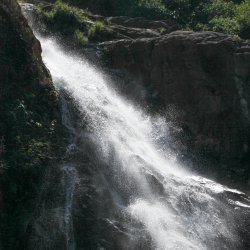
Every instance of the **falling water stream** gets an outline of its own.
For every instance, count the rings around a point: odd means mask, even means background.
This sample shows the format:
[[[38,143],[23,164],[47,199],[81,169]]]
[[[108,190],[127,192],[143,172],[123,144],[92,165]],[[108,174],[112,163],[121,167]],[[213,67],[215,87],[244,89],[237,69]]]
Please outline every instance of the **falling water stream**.
[[[112,190],[115,204],[123,213],[142,224],[152,240],[155,249],[228,249],[235,249],[239,245],[235,223],[233,206],[238,207],[241,203],[236,203],[232,200],[224,200],[216,199],[216,195],[226,192],[240,194],[238,191],[229,189],[212,181],[196,176],[192,176],[178,166],[174,157],[167,152],[163,152],[158,142],[161,132],[167,127],[163,119],[151,117],[131,104],[116,93],[100,72],[81,58],[67,54],[61,49],[53,39],[46,39],[40,38],[43,50],[43,59],[51,74],[58,89],[62,89],[72,97],[84,119],[88,121],[88,130],[102,161],[106,163],[107,169],[104,170],[109,172],[110,182],[115,183],[116,190]]]
[[[83,122],[87,124],[84,129],[88,139],[93,144],[100,163],[100,170],[104,175],[111,194],[113,207],[122,214],[123,218],[121,222],[132,228],[136,222],[141,227],[141,231],[148,235],[151,249],[195,249],[199,250],[208,249],[242,249],[238,231],[239,218],[238,214],[242,212],[242,219],[249,218],[250,202],[247,196],[237,190],[233,190],[207,179],[193,175],[179,165],[174,155],[166,150],[162,138],[166,138],[167,125],[162,117],[153,117],[118,94],[103,74],[83,58],[67,53],[51,38],[45,38],[38,36],[43,50],[42,57],[51,74],[57,89],[66,93],[71,97]],[[72,245],[68,249],[76,249],[74,241],[71,213],[76,174],[75,169],[69,166],[64,166],[65,181],[67,188],[66,196],[67,205],[65,211],[65,222],[70,238],[67,243]],[[123,249],[133,249],[124,245]],[[138,237],[132,233],[129,237]],[[145,245],[140,249],[146,249]]]

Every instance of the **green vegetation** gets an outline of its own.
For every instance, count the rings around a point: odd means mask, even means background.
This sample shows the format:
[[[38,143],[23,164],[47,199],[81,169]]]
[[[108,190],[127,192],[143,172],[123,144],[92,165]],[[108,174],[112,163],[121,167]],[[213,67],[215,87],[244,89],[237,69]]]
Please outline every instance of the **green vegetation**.
[[[233,35],[237,35],[243,38],[250,38],[250,0],[129,0],[125,1],[121,0],[95,0],[95,7],[100,14],[111,15],[123,15],[136,17],[138,16],[153,20],[166,19],[176,20],[184,29],[199,31],[211,30]],[[90,40],[101,40],[102,36],[107,34],[108,29],[103,23],[98,21],[91,25],[88,22],[88,11],[70,5],[61,1],[56,1],[55,5],[48,10],[48,8],[43,8],[40,3],[39,11],[47,25],[51,28],[65,34],[75,34],[77,30],[83,32],[83,36],[79,37],[79,31],[75,37],[82,42],[77,44],[86,44],[86,39],[82,38],[88,36]],[[83,1],[64,0],[76,5],[88,7],[88,4]]]
[[[225,33],[234,35],[238,35],[243,38],[250,38],[250,0],[240,1],[239,3],[235,3],[232,1],[218,0],[214,0],[200,6],[200,14],[196,13],[195,18],[190,22],[190,26],[196,30],[211,30]]]
[[[227,33],[227,34],[238,35],[244,38],[250,38],[250,0],[240,0],[236,1],[224,0],[128,0],[125,5],[120,2],[122,1],[118,1],[113,5],[117,7],[114,14],[123,14],[124,15],[129,14],[132,16],[142,16],[151,19],[175,19],[184,29],[203,30],[210,30]]]
[[[249,40],[250,36],[250,0],[245,0],[245,1],[241,3],[241,4],[237,6],[236,11],[237,21],[240,27],[239,34],[241,37],[248,38]]]
[[[160,34],[164,34],[166,32],[166,28],[162,27],[159,29]]]
[[[149,19],[159,19],[163,18],[164,19],[168,17],[170,13],[169,12],[168,10],[161,0],[154,0],[156,1],[148,0],[138,0],[140,1],[135,1],[135,3],[132,14],[138,16],[143,16]]]
[[[74,41],[75,41],[77,45],[85,47],[88,45],[88,39],[84,34],[84,33],[79,30],[76,30],[74,34]]]
[[[61,1],[56,1],[56,3],[50,8],[44,8],[44,4],[38,4],[37,7],[38,12],[42,17],[44,21],[50,28],[55,30],[59,30],[65,34],[74,34],[76,29],[80,29],[81,30],[85,28],[86,23],[87,19],[88,21],[87,12],[81,9],[74,7],[73,7],[68,4]]]
[[[87,47],[89,40],[94,41],[101,41],[103,37],[111,36],[112,31],[103,22],[99,21],[92,22],[89,18],[89,11],[85,10],[72,6],[67,3],[62,2],[61,0],[57,0],[54,5],[48,6],[43,3],[36,5],[36,9],[38,14],[41,18],[44,23],[48,28],[48,29],[53,31],[58,32],[66,38],[70,38],[77,46],[82,47]]]
[[[105,26],[103,22],[99,21],[95,21],[97,22],[94,22],[91,26],[88,31],[88,37],[93,40],[99,40],[101,35],[102,35],[102,31],[103,31]]]
[[[99,7],[96,8],[99,9],[104,12],[105,15],[111,15],[116,16],[114,15],[129,16],[141,16],[150,19],[164,19],[169,17],[169,11],[164,3],[164,1],[160,0],[129,0],[125,1],[121,0],[100,0],[95,3],[101,7],[97,8]]]
[[[117,15],[137,17],[139,16],[154,20],[158,19],[171,19],[175,20],[185,29],[189,29],[198,31],[201,30],[209,30],[227,33],[228,34],[237,35],[243,38],[250,38],[250,0],[129,0],[125,1],[121,0],[93,0],[93,3],[89,6],[88,1],[64,0],[79,6],[89,7],[100,14],[115,16]]]

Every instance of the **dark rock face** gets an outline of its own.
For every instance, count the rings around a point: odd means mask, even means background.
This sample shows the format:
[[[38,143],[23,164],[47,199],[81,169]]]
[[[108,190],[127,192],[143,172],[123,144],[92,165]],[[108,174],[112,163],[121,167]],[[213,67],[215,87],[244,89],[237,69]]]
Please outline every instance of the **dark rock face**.
[[[50,165],[58,159],[59,151],[59,147],[57,144],[57,138],[61,130],[59,118],[58,98],[52,83],[50,75],[43,63],[41,57],[41,49],[40,44],[34,36],[25,18],[22,16],[20,7],[15,0],[3,0],[0,4],[0,122],[0,215],[0,249],[26,249],[24,243],[27,231],[27,227],[31,219],[35,208],[40,199],[41,185],[44,175]]]
[[[109,17],[104,19],[104,20],[113,32],[114,34],[118,34],[120,35],[115,38],[131,39],[144,38],[148,38],[159,37],[163,34],[166,34],[176,30],[178,30],[179,26],[175,22],[170,20],[156,21],[152,21],[142,18],[134,18],[122,16],[117,16],[119,17]]]
[[[174,21],[173,20],[169,20],[153,21],[145,19],[141,17],[134,18],[123,16],[119,16],[115,17],[108,17],[107,19],[108,23],[113,24],[121,25],[122,26],[135,28],[148,29],[164,29],[166,33],[170,33],[171,32],[179,29],[180,28],[178,24]]]
[[[209,32],[198,33],[181,31],[177,31],[158,38],[148,38],[133,40],[125,40],[104,43],[103,45],[108,53],[112,66],[121,69],[125,69],[140,79],[143,85],[154,89],[157,93],[157,98],[162,98],[167,107],[174,107],[178,114],[176,122],[183,130],[181,137],[187,148],[182,153],[193,153],[195,158],[210,160],[211,165],[216,165],[215,169],[222,171],[223,178],[236,178],[241,184],[249,181],[249,142],[250,132],[249,128],[250,74],[250,43],[219,33]],[[201,168],[205,169],[203,161]]]
[[[37,41],[27,23],[26,19],[22,16],[19,5],[17,5],[16,1],[3,1],[1,4],[1,68],[5,73],[1,75],[1,84],[4,85],[8,80],[10,75],[15,75],[15,79],[19,80],[32,78],[30,76],[34,77],[40,81],[36,81],[32,80],[37,83],[37,85],[47,86],[48,90],[53,89],[50,77],[48,72],[44,66],[41,62],[41,50],[40,43]],[[10,70],[15,67],[16,73]]]
[[[150,29],[132,28],[130,28],[118,25],[110,25],[110,27],[115,34],[119,34],[120,36],[120,38],[133,39],[147,37],[156,37],[160,36],[160,33],[157,31]]]

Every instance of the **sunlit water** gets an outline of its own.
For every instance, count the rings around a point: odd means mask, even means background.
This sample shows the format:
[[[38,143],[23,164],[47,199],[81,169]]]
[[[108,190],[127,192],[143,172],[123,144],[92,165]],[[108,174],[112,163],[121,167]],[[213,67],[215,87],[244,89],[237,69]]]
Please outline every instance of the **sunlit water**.
[[[228,249],[235,249],[239,244],[234,220],[235,208],[240,206],[247,208],[247,205],[238,201],[217,199],[218,194],[226,192],[242,194],[236,190],[232,190],[203,178],[191,175],[177,164],[174,156],[165,150],[161,139],[167,137],[167,125],[162,118],[150,116],[124,99],[113,90],[112,86],[99,71],[82,58],[68,54],[61,49],[53,39],[46,39],[39,37],[43,51],[43,60],[50,71],[57,88],[69,94],[76,104],[83,121],[88,121],[85,129],[89,134],[89,138],[95,146],[99,160],[106,164],[106,169],[101,170],[110,173],[107,181],[112,183],[113,203],[128,218],[140,222],[151,238],[155,249]],[[73,186],[68,187],[71,191]]]

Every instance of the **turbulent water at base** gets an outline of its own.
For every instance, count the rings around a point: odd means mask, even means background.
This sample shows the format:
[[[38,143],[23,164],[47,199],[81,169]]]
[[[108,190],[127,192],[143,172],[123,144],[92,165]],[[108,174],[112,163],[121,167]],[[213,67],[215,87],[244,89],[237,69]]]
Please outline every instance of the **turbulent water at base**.
[[[75,218],[75,223],[79,224],[83,223],[98,230],[104,225],[103,235],[99,235],[95,230],[86,229],[87,235],[96,234],[95,241],[99,237],[111,242],[106,244],[103,239],[96,245],[88,243],[88,247],[78,247],[75,238],[89,238],[85,235],[73,235],[81,228],[74,229],[73,216],[74,194],[81,180],[81,173],[77,173],[76,166],[67,163],[62,168],[63,175],[62,180],[65,196],[65,205],[62,217],[66,246],[59,248],[68,250],[87,249],[154,249],[165,250],[242,249],[246,248],[242,243],[244,235],[238,230],[249,217],[250,209],[250,200],[246,195],[236,190],[233,190],[207,179],[193,175],[179,166],[174,155],[167,151],[168,126],[162,117],[153,117],[121,96],[114,90],[113,86],[102,73],[83,58],[67,53],[59,46],[55,40],[38,35],[43,50],[42,57],[51,74],[57,89],[61,94],[63,123],[70,131],[72,135],[72,143],[68,148],[68,154],[80,145],[76,140],[88,143],[94,151],[94,160],[100,177],[94,184],[84,180],[92,189],[93,185],[101,195],[102,200],[97,202],[97,207],[90,208],[85,204],[79,204],[87,214],[79,223]],[[93,216],[101,217],[96,227],[89,220],[88,216],[92,216],[90,210],[100,211]],[[73,122],[74,116],[66,103],[71,101],[77,116],[78,130],[74,127]],[[69,96],[69,101],[65,100],[64,96]],[[84,174],[85,170],[77,169]],[[102,190],[108,190],[108,195]],[[90,150],[87,146],[85,151]]]

